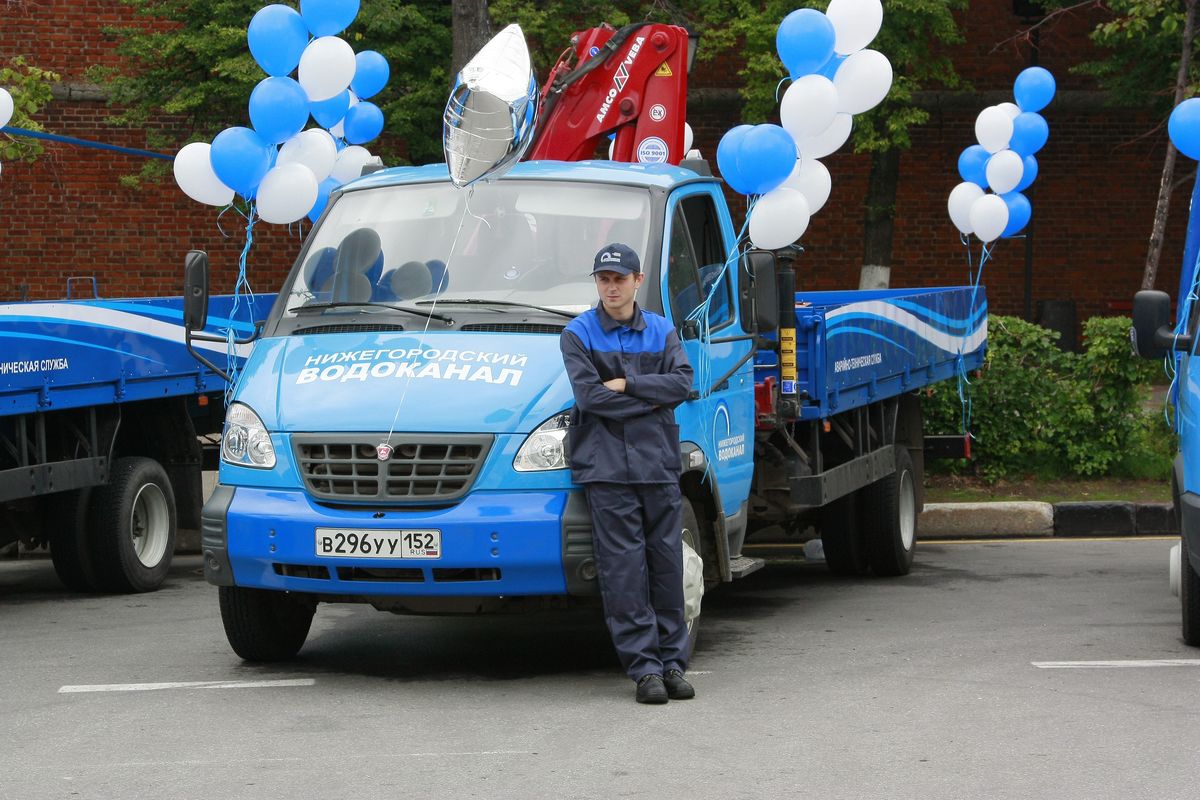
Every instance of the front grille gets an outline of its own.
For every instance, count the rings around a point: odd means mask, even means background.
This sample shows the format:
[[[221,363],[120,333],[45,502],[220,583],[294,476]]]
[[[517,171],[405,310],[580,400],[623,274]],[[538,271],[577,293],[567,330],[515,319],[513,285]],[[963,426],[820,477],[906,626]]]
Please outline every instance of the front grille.
[[[419,568],[384,568],[362,567],[338,567],[337,572],[340,581],[366,581],[420,583],[424,582],[425,578],[423,571]]]
[[[276,574],[287,577],[307,578],[311,579],[326,580],[330,580],[330,575],[327,567],[323,566],[282,564],[283,563],[274,563],[273,568]]]
[[[476,332],[527,333],[560,335],[564,329],[565,325],[526,323],[476,323],[462,326],[461,330]]]
[[[293,442],[306,488],[316,499],[348,503],[378,503],[416,505],[443,505],[457,500],[468,492],[482,465],[494,439],[489,435],[459,434],[426,435],[416,434],[394,434],[390,437],[380,434],[295,434]],[[377,446],[386,439],[393,450],[389,458],[382,462],[377,455]]]

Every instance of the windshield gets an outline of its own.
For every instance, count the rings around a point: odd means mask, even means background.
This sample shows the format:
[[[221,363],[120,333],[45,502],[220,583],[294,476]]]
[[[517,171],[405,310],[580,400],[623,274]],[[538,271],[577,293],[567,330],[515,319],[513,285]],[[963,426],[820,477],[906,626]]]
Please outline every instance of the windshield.
[[[589,183],[508,180],[477,184],[473,191],[458,189],[448,183],[404,185],[345,193],[334,205],[315,234],[302,265],[284,288],[289,314],[304,306],[323,304],[387,304],[437,310],[435,305],[456,300],[489,300],[523,304],[578,313],[594,306],[598,295],[591,275],[593,254],[612,241],[626,243],[646,261],[651,196],[645,189]]]

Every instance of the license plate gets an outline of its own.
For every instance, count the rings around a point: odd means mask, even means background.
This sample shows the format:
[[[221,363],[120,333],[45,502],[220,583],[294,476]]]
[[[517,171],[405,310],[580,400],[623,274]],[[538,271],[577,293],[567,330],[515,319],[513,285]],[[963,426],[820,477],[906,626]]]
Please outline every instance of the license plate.
[[[318,557],[386,558],[420,559],[441,559],[441,532],[434,529],[376,530],[316,528],[315,551]]]

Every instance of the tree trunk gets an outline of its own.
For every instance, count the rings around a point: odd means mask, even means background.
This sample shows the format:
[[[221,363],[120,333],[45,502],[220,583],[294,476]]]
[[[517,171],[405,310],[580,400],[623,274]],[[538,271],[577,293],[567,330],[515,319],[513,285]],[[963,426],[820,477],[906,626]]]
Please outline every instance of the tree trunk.
[[[889,288],[893,240],[893,222],[899,173],[900,150],[894,148],[873,153],[864,217],[864,257],[860,275],[860,289]]]
[[[1141,285],[1141,289],[1154,289],[1169,210],[1173,173],[1177,151],[1168,138],[1154,220]],[[1178,105],[1184,98],[1188,84],[1188,77],[1196,26],[1197,0],[1185,0],[1186,14],[1181,46],[1180,61],[1175,86],[1174,105]]]
[[[452,75],[456,75],[492,36],[487,0],[452,0],[452,35],[453,41],[452,64]]]

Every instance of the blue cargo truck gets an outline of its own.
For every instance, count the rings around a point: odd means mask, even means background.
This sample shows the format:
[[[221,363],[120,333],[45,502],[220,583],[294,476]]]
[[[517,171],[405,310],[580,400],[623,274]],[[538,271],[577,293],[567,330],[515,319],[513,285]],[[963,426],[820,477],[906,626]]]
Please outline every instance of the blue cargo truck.
[[[828,567],[840,574],[902,575],[911,567],[922,498],[923,436],[919,389],[981,366],[986,343],[986,297],[971,287],[797,294],[791,261],[757,250],[735,258],[735,228],[720,185],[701,161],[678,166],[580,162],[525,162],[495,181],[457,190],[442,166],[389,169],[361,178],[335,193],[283,285],[234,389],[223,433],[219,485],[203,508],[202,539],[206,579],[218,586],[223,623],[233,651],[248,660],[287,660],[302,648],[318,604],[350,601],[397,613],[472,613],[598,600],[589,515],[582,490],[572,483],[564,448],[573,397],[559,350],[559,335],[569,320],[597,302],[590,261],[600,246],[621,240],[641,254],[647,276],[637,301],[675,324],[697,375],[692,397],[675,411],[681,428],[688,619],[695,632],[703,590],[749,574],[764,563],[742,550],[758,531],[781,525],[800,540],[820,535]],[[204,326],[206,274],[200,263],[187,280],[189,326]]]
[[[147,591],[158,587],[170,567],[178,528],[198,529],[201,504],[201,471],[205,457],[204,436],[215,438],[223,426],[225,379],[194,361],[185,343],[182,297],[138,299],[98,299],[0,304],[0,547],[20,541],[33,546],[48,544],[56,571],[68,588],[85,591]],[[249,338],[254,326],[231,320],[232,297],[213,298],[211,338],[232,326],[241,339]],[[202,342],[196,345],[227,364],[226,343]],[[243,299],[241,319],[249,318],[250,307]]]

